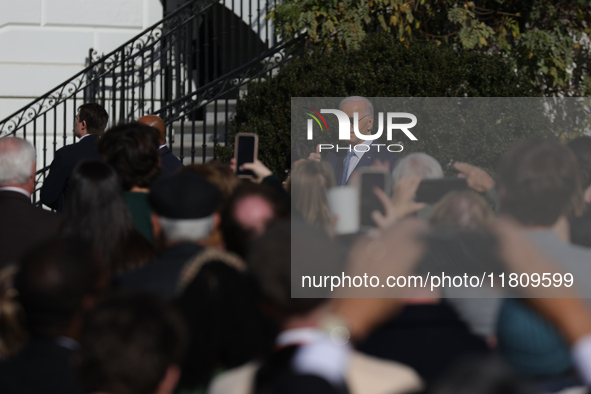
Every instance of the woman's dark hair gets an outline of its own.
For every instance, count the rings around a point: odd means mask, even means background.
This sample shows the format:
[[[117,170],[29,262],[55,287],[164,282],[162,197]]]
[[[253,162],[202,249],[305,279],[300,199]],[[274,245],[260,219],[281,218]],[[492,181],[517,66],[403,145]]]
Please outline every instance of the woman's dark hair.
[[[250,280],[244,273],[225,263],[214,259],[204,264],[198,273],[177,299],[176,304],[184,317],[189,329],[190,335],[189,347],[182,368],[182,374],[179,387],[185,389],[193,389],[207,385],[217,370],[236,367],[262,354],[270,344],[272,336],[270,329],[265,325],[257,309]]]
[[[76,166],[69,180],[69,195],[65,211],[61,232],[62,237],[79,237],[91,243],[109,265],[113,273],[120,272],[136,267],[154,258],[153,247],[136,230],[124,199],[117,175],[114,170],[104,163],[97,161],[83,161]]]
[[[134,187],[148,188],[159,176],[161,172],[158,149],[159,145],[159,133],[157,129],[140,123],[135,122],[116,126],[108,130],[98,142],[98,149],[103,161],[111,166],[117,173],[123,189],[127,191]]]
[[[177,311],[169,303],[147,294],[118,295],[108,300],[87,316],[81,335],[77,369],[80,382],[86,392],[106,392],[124,394],[148,394],[156,392],[169,367],[179,365],[186,348],[186,328]]]

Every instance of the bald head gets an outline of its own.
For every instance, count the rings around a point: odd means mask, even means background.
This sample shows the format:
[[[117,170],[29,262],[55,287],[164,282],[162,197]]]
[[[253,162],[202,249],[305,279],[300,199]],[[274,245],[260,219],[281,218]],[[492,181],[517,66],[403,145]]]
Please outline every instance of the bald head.
[[[160,135],[160,145],[164,145],[166,142],[166,127],[164,121],[159,117],[155,115],[146,115],[137,120],[139,122],[155,128],[159,131]]]

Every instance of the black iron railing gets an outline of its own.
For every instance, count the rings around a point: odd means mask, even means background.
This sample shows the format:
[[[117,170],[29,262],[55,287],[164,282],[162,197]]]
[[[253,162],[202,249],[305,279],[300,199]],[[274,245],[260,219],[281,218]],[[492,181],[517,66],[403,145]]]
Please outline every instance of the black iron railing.
[[[76,143],[72,131],[77,108],[85,102],[96,102],[104,106],[110,116],[110,125],[136,119],[147,114],[159,114],[168,126],[169,146],[187,164],[215,157],[215,145],[227,143],[233,109],[241,91],[249,81],[270,76],[287,61],[286,50],[296,42],[283,43],[275,37],[273,27],[265,17],[277,0],[190,0],[158,22],[107,55],[100,56],[92,48],[89,52],[88,66],[66,81],[0,122],[0,137],[14,135],[28,139],[36,146],[38,154],[38,187],[42,184],[55,151],[66,144]]]

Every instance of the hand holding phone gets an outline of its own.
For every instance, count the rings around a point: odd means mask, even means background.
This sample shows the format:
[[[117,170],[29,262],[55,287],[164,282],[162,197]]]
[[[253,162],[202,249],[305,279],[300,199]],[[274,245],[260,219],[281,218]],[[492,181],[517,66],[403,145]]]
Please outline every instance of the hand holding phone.
[[[256,178],[255,181],[259,184],[265,178],[273,174],[271,170],[267,167],[260,161],[256,158],[253,163],[245,163],[241,166],[241,170],[249,170],[253,172]],[[230,165],[232,170],[236,173],[236,159],[232,157]]]

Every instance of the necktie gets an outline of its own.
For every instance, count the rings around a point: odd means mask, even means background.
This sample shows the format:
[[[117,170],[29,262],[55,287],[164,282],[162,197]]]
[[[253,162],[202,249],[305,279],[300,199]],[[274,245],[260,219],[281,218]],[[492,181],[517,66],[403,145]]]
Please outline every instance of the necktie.
[[[343,171],[340,186],[341,184],[341,186],[346,184],[348,178],[349,166],[351,158],[355,155],[355,151],[350,151],[347,155],[343,160]]]

